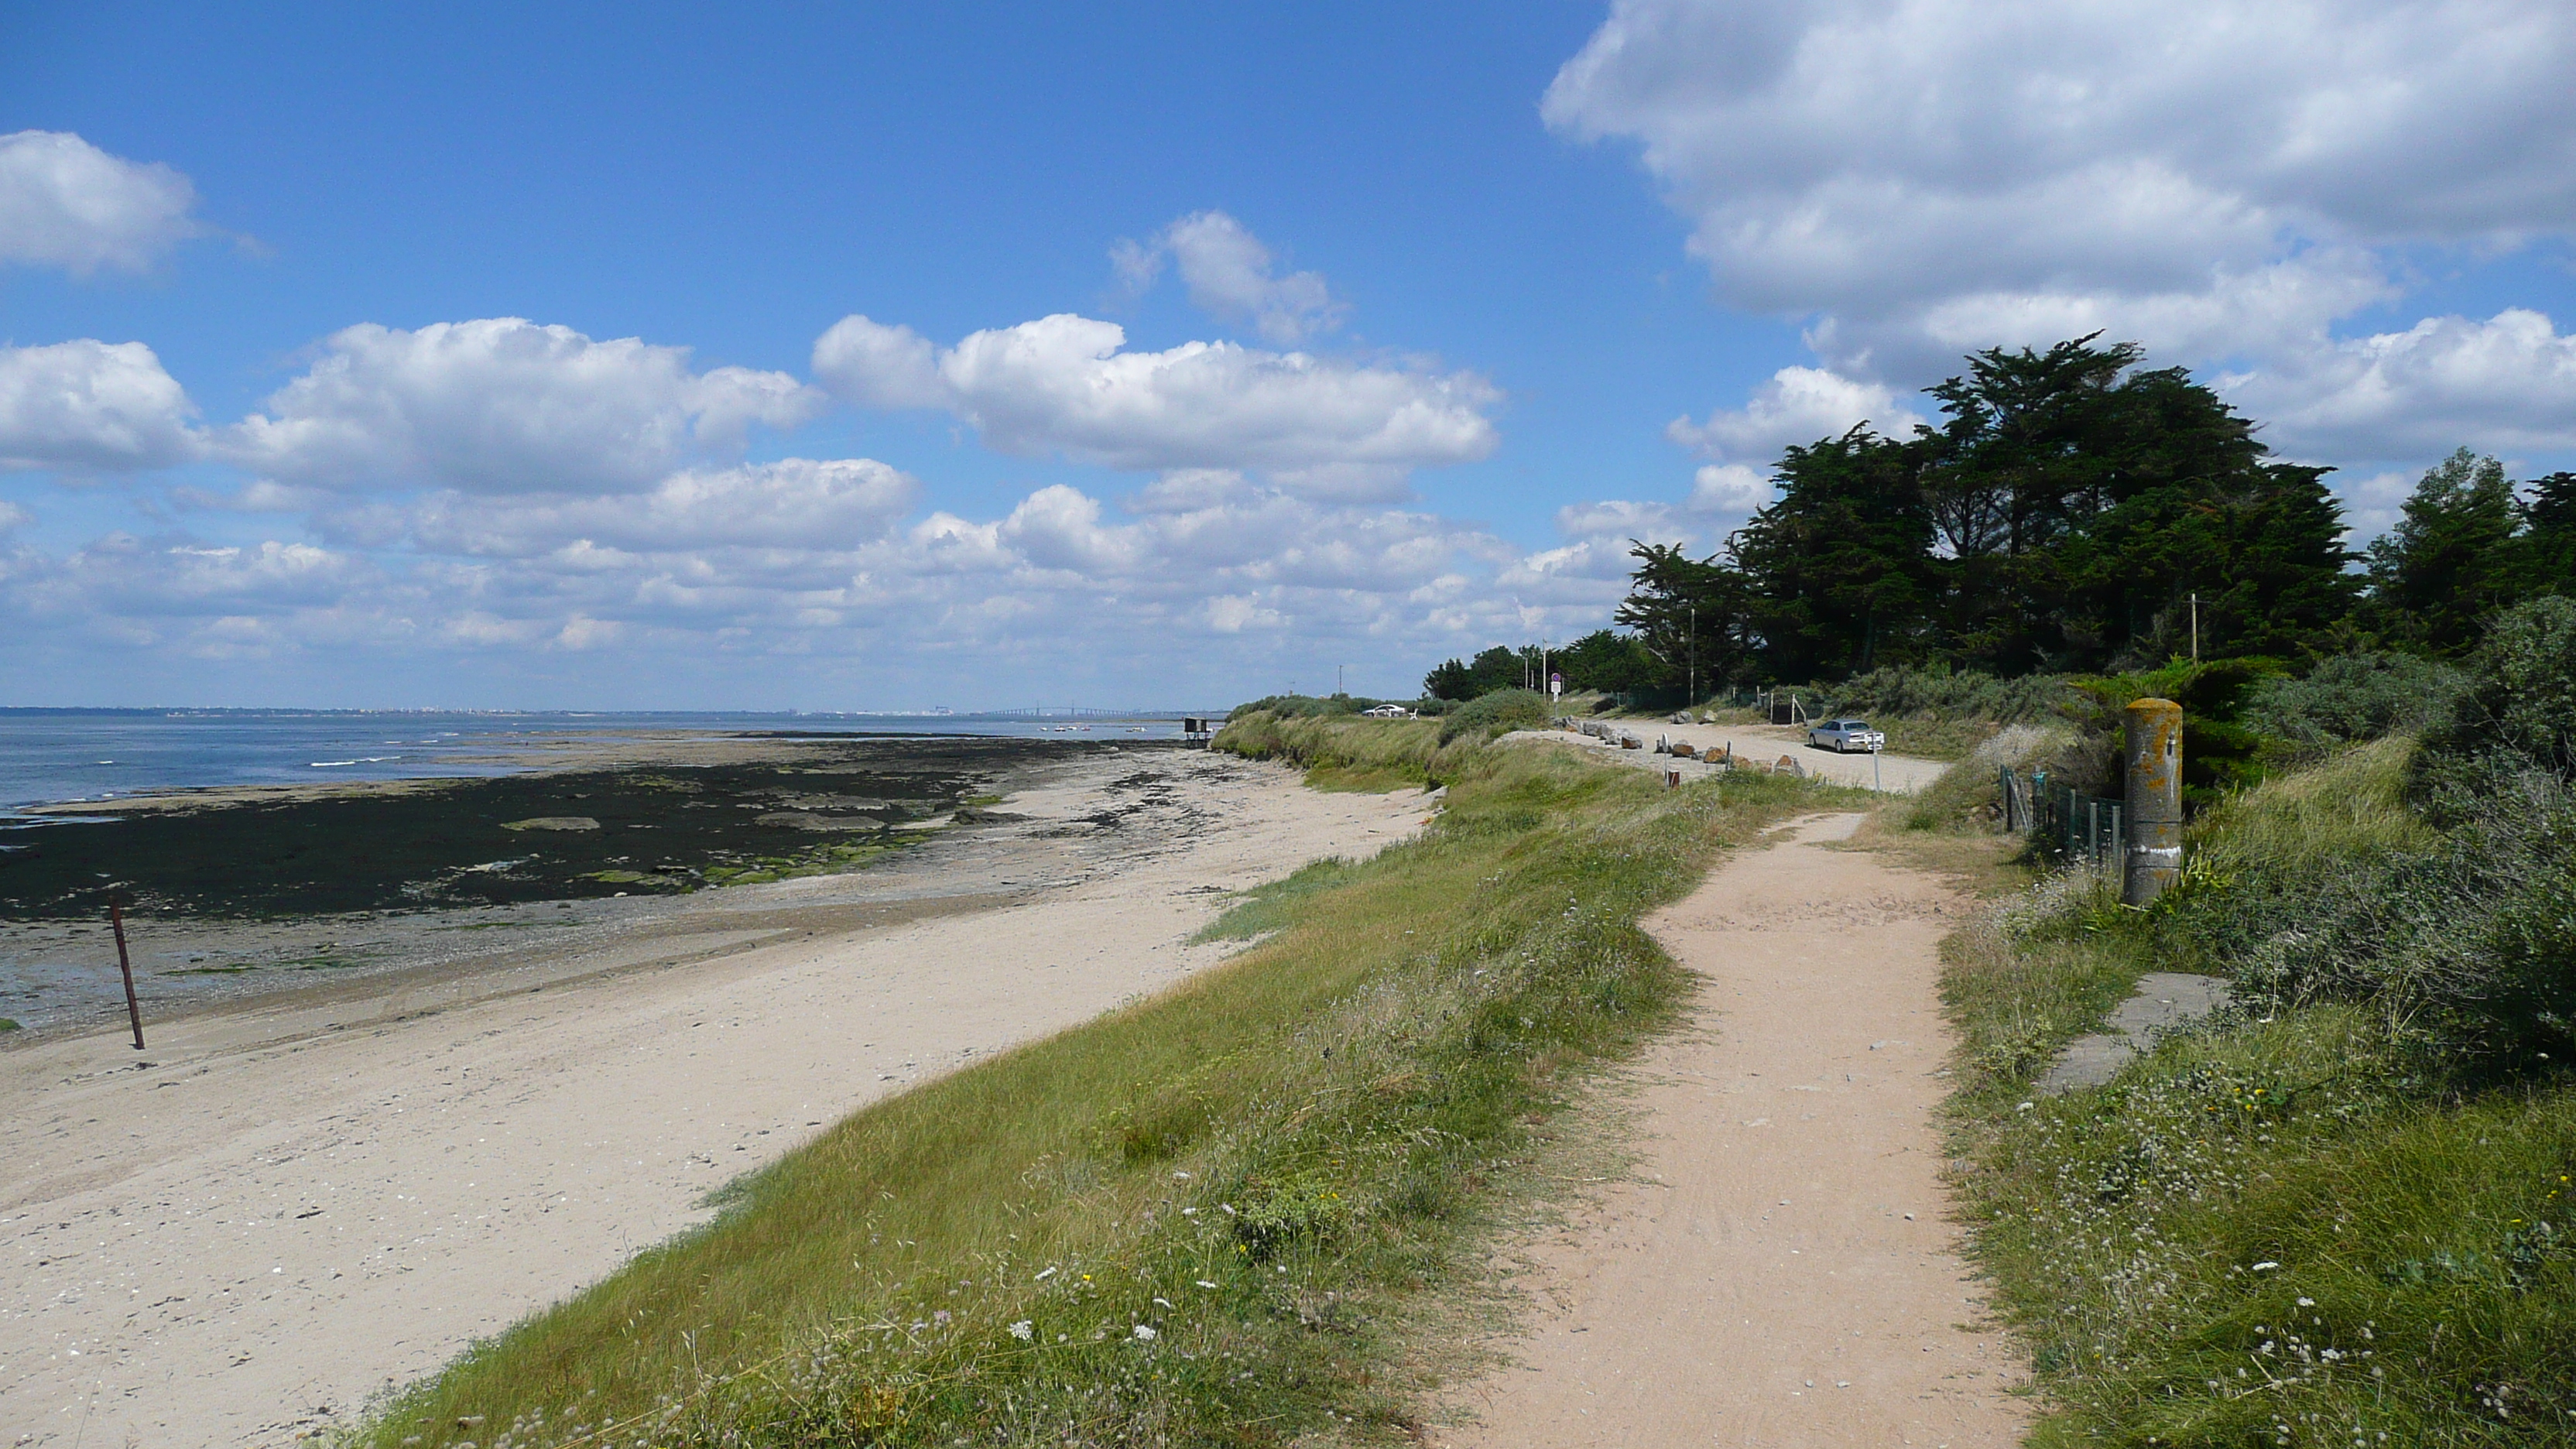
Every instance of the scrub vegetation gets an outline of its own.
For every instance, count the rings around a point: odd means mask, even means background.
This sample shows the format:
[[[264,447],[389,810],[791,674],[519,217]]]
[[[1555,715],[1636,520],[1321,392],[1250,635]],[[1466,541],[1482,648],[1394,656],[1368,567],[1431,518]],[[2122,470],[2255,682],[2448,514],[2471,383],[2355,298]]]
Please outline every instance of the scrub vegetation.
[[[2576,847],[2575,603],[2549,597],[2503,615],[2427,715],[2421,679],[2389,690],[2387,669],[2356,667],[2275,696],[2275,708],[2308,728],[2310,753],[2210,806],[2192,826],[2182,884],[2149,912],[2121,907],[2111,881],[2068,872],[2002,899],[1953,941],[1946,996],[1964,1035],[1956,1109],[1973,1239],[2052,1405],[2034,1445],[2561,1445],[2576,1441]],[[2163,1041],[2105,1085],[2043,1098],[2031,1083],[2061,1044],[2097,1024],[2148,970],[2205,971],[2232,979],[2236,1005]]]
[[[1601,1074],[1674,1019],[1688,981],[1637,926],[1641,914],[1688,891],[1722,852],[1793,812],[1847,801],[1848,793],[1767,775],[1677,789],[1554,751],[1495,748],[1432,723],[1289,718],[1261,711],[1233,720],[1217,745],[1307,766],[1445,785],[1441,811],[1421,836],[1363,862],[1322,861],[1240,899],[1210,934],[1256,944],[1174,990],[866,1108],[725,1194],[713,1223],[644,1254],[605,1282],[477,1347],[439,1376],[382,1407],[354,1441],[370,1445],[1263,1444],[1403,1441],[1437,1361],[1441,1329],[1490,1306],[1481,1283],[1492,1239],[1603,1150]]]

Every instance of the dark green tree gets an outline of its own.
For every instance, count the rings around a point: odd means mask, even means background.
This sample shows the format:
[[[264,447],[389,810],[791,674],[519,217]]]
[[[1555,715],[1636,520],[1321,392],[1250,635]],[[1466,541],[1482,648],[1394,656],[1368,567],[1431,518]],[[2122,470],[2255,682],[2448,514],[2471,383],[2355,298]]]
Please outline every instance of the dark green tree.
[[[1941,588],[1932,548],[1935,527],[1917,477],[1916,448],[1876,436],[1863,424],[1837,438],[1787,450],[1778,468],[1782,497],[1761,511],[1730,541],[1736,569],[1750,581],[1753,622],[1768,673],[1787,680],[1838,677],[1925,656]]]
[[[1568,689],[1623,693],[1658,684],[1659,664],[1638,637],[1604,629],[1579,638],[1553,653],[1548,667],[1563,675]]]
[[[1470,700],[1498,690],[1528,688],[1538,671],[1539,651],[1535,645],[1519,650],[1497,644],[1479,653],[1470,662],[1451,659],[1434,669],[1425,677],[1424,690],[1430,698]]]
[[[2513,592],[2520,597],[2576,594],[2576,473],[2556,472],[2531,481],[2523,511],[2524,529],[2517,542],[2513,567]]]
[[[1687,689],[1695,683],[1701,697],[1751,674],[1759,641],[1751,620],[1752,593],[1745,575],[1716,556],[1695,560],[1678,546],[1632,542],[1631,556],[1640,562],[1631,577],[1631,590],[1613,618],[1631,630],[1653,664],[1652,673],[1631,688]]]
[[[2519,503],[2500,463],[2463,447],[2424,475],[2404,505],[2399,523],[2368,548],[2371,620],[2382,635],[2440,656],[2456,655],[2476,646],[2485,620],[2511,602],[2515,583]]]
[[[2143,354],[2133,343],[2101,347],[2091,335],[2041,351],[1992,349],[1972,355],[1968,372],[1930,389],[1949,421],[1923,436],[1923,491],[1949,565],[1944,614],[1951,654],[1998,673],[2141,664],[2188,649],[2190,595],[2200,593],[2202,653],[2252,653],[2340,618],[2353,599],[2338,507],[2316,470],[2269,463],[2252,425],[2182,369],[2139,369]]]

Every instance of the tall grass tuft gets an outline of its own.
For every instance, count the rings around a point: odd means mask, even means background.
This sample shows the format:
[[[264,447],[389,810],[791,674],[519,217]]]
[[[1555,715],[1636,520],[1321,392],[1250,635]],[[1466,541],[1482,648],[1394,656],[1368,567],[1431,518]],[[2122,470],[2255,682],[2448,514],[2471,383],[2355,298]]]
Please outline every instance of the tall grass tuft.
[[[1673,1019],[1688,982],[1637,926],[1641,914],[1686,892],[1721,850],[1834,792],[1771,776],[1679,789],[1560,753],[1438,743],[1434,725],[1239,719],[1225,743],[1310,766],[1408,767],[1451,787],[1430,830],[1367,861],[1319,863],[1245,899],[1215,932],[1259,943],[1169,992],[862,1110],[738,1188],[714,1223],[644,1254],[608,1280],[502,1334],[386,1406],[354,1439],[370,1445],[1038,1445],[1287,1444],[1315,1434],[1384,1439],[1412,1432],[1418,1395],[1441,1361],[1425,1334],[1476,1300],[1491,1236],[1547,1190],[1546,1167],[1576,1150],[1558,1119],[1590,1111],[1587,1084]]]

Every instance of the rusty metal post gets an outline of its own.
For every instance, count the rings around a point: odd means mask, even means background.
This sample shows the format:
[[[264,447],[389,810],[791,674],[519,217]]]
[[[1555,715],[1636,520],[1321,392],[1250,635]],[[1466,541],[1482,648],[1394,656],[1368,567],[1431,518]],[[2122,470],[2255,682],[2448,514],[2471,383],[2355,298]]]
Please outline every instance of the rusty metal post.
[[[132,1029],[134,1050],[141,1051],[145,1048],[139,1013],[139,1005],[133,979],[120,905],[111,900],[111,924],[117,948]]]
[[[2146,906],[2158,898],[2178,877],[2182,852],[2181,766],[2182,708],[2172,701],[2150,698],[2136,700],[2125,709],[2127,822],[2129,842],[2122,901],[2130,906]]]

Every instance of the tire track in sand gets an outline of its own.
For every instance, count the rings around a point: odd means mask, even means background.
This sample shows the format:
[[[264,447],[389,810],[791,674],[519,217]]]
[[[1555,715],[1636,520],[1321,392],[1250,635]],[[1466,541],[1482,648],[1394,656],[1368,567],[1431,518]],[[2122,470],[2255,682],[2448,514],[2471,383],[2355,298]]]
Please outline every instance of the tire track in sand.
[[[2003,1333],[1966,1327],[1984,1318],[1983,1297],[1948,1218],[1936,1113],[1950,1038],[1938,1006],[1938,943],[1965,901],[1936,878],[1825,844],[1849,837],[1862,817],[1846,814],[1803,821],[1789,842],[1727,862],[1689,897],[1646,922],[1675,958],[1704,978],[1690,1029],[1659,1042],[1640,1064],[1638,1169],[1528,1252],[1537,1311],[1526,1332],[1502,1347],[1513,1362],[1479,1379],[1452,1400],[1461,1422],[1435,1436],[1452,1449],[1557,1446],[1913,1446],[1982,1449],[2019,1443],[2028,1413],[2007,1391],[2023,1370]]]

